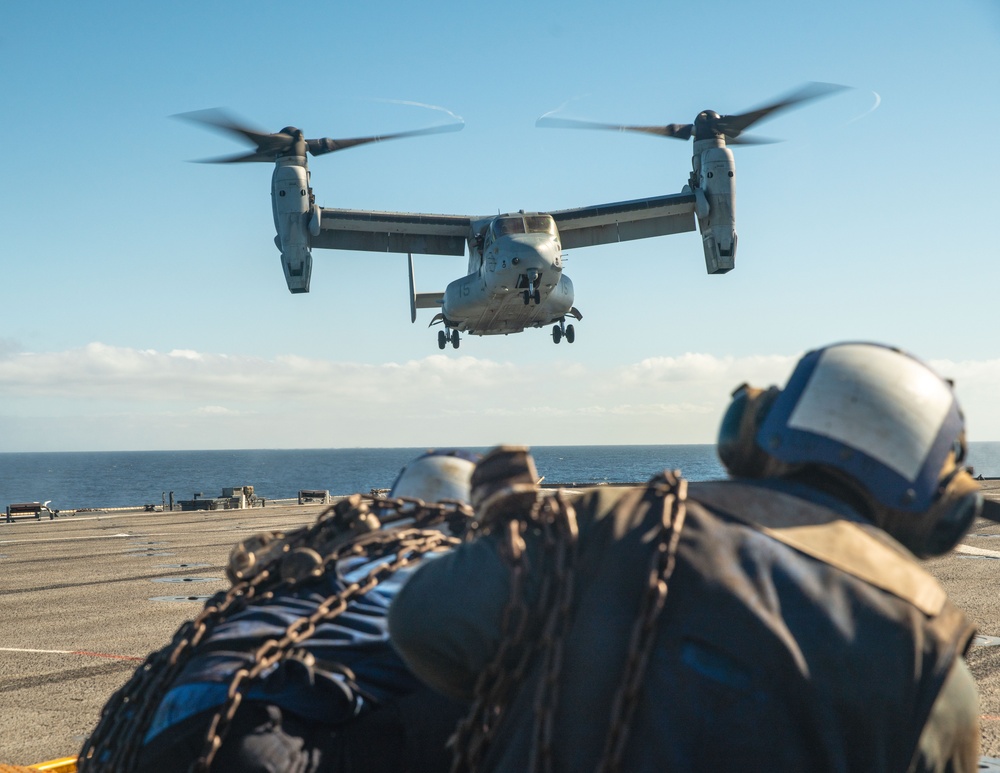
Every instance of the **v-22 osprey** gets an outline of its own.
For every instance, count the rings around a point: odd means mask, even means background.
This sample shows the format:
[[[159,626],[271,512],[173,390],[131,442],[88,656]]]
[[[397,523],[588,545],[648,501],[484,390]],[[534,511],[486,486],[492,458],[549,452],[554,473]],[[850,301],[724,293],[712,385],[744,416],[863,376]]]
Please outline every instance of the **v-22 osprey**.
[[[265,161],[274,163],[271,189],[275,236],[289,292],[309,293],[313,248],[402,253],[408,254],[411,321],[416,322],[417,309],[437,309],[430,325],[440,324],[438,346],[459,348],[460,334],[480,335],[510,334],[550,325],[553,342],[576,340],[574,326],[566,319],[581,320],[571,279],[563,272],[565,250],[693,231],[698,222],[708,274],[724,274],[734,268],[737,243],[735,224],[735,161],[728,145],[767,142],[741,135],[747,128],[778,111],[841,89],[831,84],[809,84],[790,95],[755,110],[736,115],[722,115],[710,110],[700,112],[693,123],[658,126],[615,125],[544,116],[536,124],[543,127],[600,129],[632,132],[693,141],[692,171],[681,193],[554,211],[523,211],[488,216],[450,215],[325,208],[315,204],[307,158],[369,143],[463,128],[462,122],[408,132],[347,139],[306,139],[302,131],[292,126],[271,134],[247,128],[216,109],[183,116],[229,132],[257,146],[253,152],[214,160],[222,163]],[[413,254],[468,256],[467,274],[449,283],[444,292],[415,292]]]

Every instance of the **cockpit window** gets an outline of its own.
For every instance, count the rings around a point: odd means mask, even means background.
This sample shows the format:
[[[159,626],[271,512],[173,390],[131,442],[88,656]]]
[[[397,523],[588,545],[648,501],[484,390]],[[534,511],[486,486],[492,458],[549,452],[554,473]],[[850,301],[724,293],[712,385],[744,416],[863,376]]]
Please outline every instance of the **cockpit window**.
[[[532,233],[548,233],[555,236],[555,226],[553,218],[548,215],[528,215],[524,217],[527,232]]]
[[[492,233],[494,238],[512,234],[533,233],[545,233],[555,236],[557,232],[553,218],[548,215],[511,215],[496,218],[492,224]]]
[[[510,217],[501,217],[496,219],[493,224],[493,229],[496,236],[502,236],[512,234],[525,233],[523,219],[519,216],[512,216]]]

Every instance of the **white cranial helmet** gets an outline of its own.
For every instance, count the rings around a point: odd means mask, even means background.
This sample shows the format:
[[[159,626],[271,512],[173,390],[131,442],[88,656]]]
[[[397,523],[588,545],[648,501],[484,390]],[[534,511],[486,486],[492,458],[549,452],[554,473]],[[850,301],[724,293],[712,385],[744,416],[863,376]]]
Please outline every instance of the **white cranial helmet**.
[[[470,481],[478,455],[467,451],[455,449],[430,450],[404,466],[393,483],[388,496],[392,498],[406,498],[419,499],[425,502],[440,502],[446,500],[455,500],[466,503],[470,501]]]

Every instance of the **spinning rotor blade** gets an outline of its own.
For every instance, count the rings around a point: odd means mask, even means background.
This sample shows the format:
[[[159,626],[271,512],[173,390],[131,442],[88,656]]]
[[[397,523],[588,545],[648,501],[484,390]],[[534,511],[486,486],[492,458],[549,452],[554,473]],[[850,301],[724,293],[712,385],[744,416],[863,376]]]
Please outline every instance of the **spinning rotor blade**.
[[[836,84],[814,82],[806,84],[783,98],[773,103],[742,114],[720,116],[715,123],[715,128],[726,136],[727,142],[730,138],[734,139],[753,124],[767,119],[777,112],[847,89],[848,87]]]
[[[810,83],[777,101],[743,114],[723,115],[707,110],[699,114],[694,123],[650,126],[618,125],[555,117],[544,115],[536,121],[536,126],[544,128],[561,128],[592,129],[642,133],[657,136],[686,140],[692,138],[699,139],[724,138],[728,144],[770,144],[778,140],[740,136],[752,124],[765,120],[778,112],[849,88],[838,84],[820,83]]]
[[[317,156],[365,144],[401,138],[456,131],[464,129],[464,122],[455,123],[409,131],[349,139],[305,139],[303,133],[295,127],[287,127],[276,133],[268,133],[244,126],[219,108],[179,114],[178,117],[215,128],[256,146],[256,150],[248,153],[203,160],[207,163],[270,162],[281,156],[310,154]]]
[[[365,144],[386,141],[395,139],[458,131],[464,129],[464,122],[443,125],[416,130],[358,138],[337,140],[327,138],[314,140],[306,140],[309,151],[312,155],[317,156]]]
[[[780,143],[781,140],[752,136],[741,136],[733,138],[726,135],[726,145],[763,145]]]
[[[229,163],[252,162],[270,162],[274,161],[276,153],[266,153],[252,152],[252,153],[203,159],[198,160],[197,163]]]
[[[291,148],[294,144],[296,138],[282,132],[271,134],[242,125],[224,111],[216,108],[179,114],[175,117],[209,126],[230,134],[257,147],[255,152],[203,160],[204,163],[229,163],[259,161],[273,161],[276,155]]]
[[[627,132],[647,133],[655,136],[672,137],[684,140],[690,139],[693,124],[671,124],[664,126],[642,126],[620,125],[586,121],[577,119],[558,118],[543,116],[536,120],[536,127],[549,128],[594,129]]]

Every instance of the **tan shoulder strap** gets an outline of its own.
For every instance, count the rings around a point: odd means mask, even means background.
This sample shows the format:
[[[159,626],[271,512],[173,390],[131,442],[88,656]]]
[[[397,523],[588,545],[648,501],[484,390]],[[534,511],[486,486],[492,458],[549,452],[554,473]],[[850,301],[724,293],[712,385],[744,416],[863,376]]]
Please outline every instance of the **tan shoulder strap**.
[[[690,483],[689,498],[755,527],[776,540],[909,602],[925,614],[933,616],[941,612],[948,598],[939,583],[902,550],[868,532],[863,526],[845,519],[832,510],[788,494],[756,486],[729,481]]]

